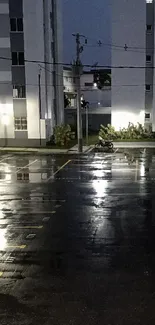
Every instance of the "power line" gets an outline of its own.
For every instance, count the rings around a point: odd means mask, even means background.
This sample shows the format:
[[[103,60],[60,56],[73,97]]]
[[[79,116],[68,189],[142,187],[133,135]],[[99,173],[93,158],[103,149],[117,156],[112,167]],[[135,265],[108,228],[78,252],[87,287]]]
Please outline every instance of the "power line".
[[[104,65],[97,65],[97,68],[114,69],[144,69],[148,68],[151,69],[155,69],[155,66],[146,66],[148,65],[144,66],[120,66]],[[71,67],[75,65],[71,63],[64,63],[60,62],[52,63],[44,61],[36,60],[24,60],[25,62],[32,63],[41,64],[39,63],[52,65],[56,64],[54,65],[70,66]],[[92,68],[94,68],[94,65],[92,64],[82,64],[83,67]],[[10,60],[12,59],[5,57],[1,57],[0,55],[0,60]],[[20,65],[19,66],[20,68]]]

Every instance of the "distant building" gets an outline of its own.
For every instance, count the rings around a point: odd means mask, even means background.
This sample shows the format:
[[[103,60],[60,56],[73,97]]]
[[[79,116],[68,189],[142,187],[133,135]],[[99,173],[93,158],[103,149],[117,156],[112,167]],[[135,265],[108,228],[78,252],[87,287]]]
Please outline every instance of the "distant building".
[[[152,66],[154,66],[154,19],[155,9],[154,0],[113,0],[112,3],[112,82],[112,125],[118,129],[121,127],[126,127],[130,121],[135,124],[138,122],[147,126],[152,125],[154,132],[155,130],[155,83],[154,79],[155,75]],[[121,66],[125,68],[118,68]]]
[[[81,76],[81,96],[85,101],[89,102],[89,119],[90,129],[95,131],[99,129],[101,123],[106,124],[111,122],[111,70],[92,70],[90,71],[83,71],[83,74]],[[65,112],[66,122],[72,124],[76,124],[77,95],[76,90],[76,79],[73,73],[71,68],[65,67],[63,72],[64,86],[64,92],[65,96],[69,99],[70,103],[68,107],[66,107]],[[83,115],[86,113],[83,111]]]
[[[5,58],[0,60],[0,145],[5,144],[6,140],[8,145],[13,146],[36,146],[40,145],[40,138],[42,146],[46,143],[46,139],[52,134],[53,125],[63,122],[64,115],[63,88],[63,75],[62,60],[62,44],[61,13],[60,0],[0,0],[0,57]],[[41,74],[40,85],[41,94],[39,102],[39,73]]]

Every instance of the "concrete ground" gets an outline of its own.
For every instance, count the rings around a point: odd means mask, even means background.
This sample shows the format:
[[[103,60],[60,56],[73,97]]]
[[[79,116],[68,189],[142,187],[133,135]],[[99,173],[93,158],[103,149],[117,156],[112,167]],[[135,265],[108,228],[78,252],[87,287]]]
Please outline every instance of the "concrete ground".
[[[120,325],[155,324],[155,314],[154,310],[155,300],[155,150],[131,150],[127,149],[115,154],[91,153],[86,155],[32,156],[8,154],[0,156],[0,325],[6,325],[97,325]]]

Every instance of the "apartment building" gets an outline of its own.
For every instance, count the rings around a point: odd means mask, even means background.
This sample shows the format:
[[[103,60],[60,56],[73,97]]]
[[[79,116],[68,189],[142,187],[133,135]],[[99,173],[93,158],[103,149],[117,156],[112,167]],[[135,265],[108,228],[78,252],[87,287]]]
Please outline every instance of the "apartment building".
[[[151,125],[155,132],[155,90],[154,69],[152,68],[154,65],[154,13],[155,11],[154,0],[113,0],[112,5],[112,125],[118,129],[121,127],[126,127],[130,121],[135,124],[138,122],[147,126]]]
[[[62,38],[61,11],[60,0],[0,0],[0,145],[19,146],[36,146],[45,145],[47,139],[52,133],[53,126],[57,123],[63,122],[64,116],[63,87],[63,67],[57,63],[62,63]]]

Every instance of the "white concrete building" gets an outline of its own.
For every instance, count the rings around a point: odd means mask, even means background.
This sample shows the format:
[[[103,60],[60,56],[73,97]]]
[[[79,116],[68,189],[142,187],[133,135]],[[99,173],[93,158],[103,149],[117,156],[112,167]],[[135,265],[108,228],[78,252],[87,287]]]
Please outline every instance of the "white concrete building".
[[[12,146],[35,146],[44,145],[47,139],[52,133],[53,126],[57,123],[62,123],[64,118],[63,85],[63,69],[61,65],[55,63],[62,63],[62,47],[61,15],[60,0],[0,0],[0,57],[5,58],[0,60],[0,145],[6,144]],[[40,101],[39,98],[39,74],[41,75],[40,80]]]
[[[154,114],[155,98],[154,73],[154,69],[150,68],[154,65],[154,13],[154,0],[112,0],[112,7],[112,71],[112,125],[118,129],[121,127],[126,127],[130,121],[135,124],[138,122],[142,124],[152,124],[154,132],[155,130],[155,118]]]

